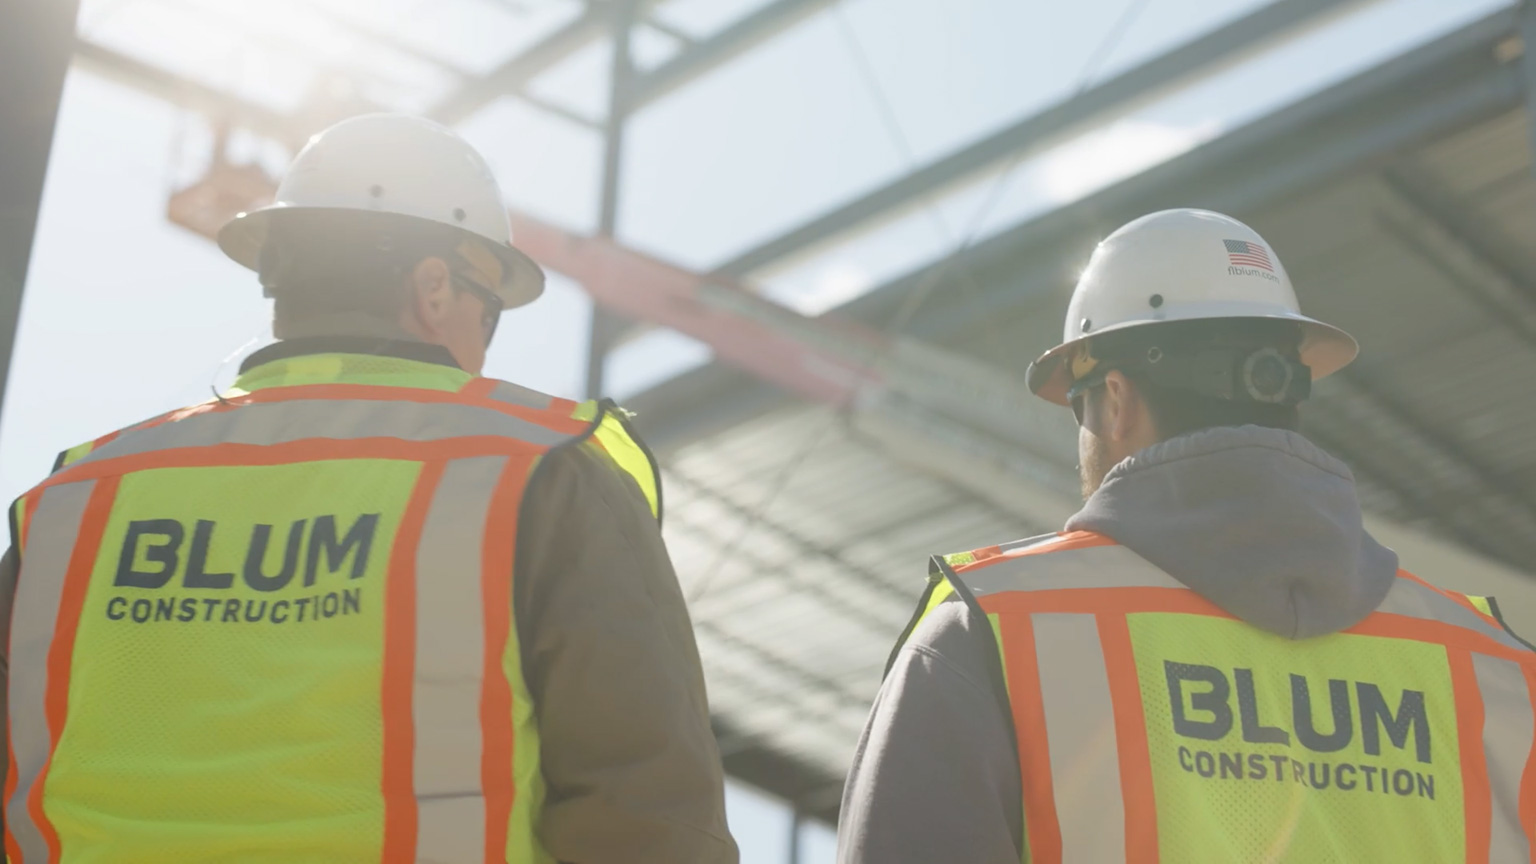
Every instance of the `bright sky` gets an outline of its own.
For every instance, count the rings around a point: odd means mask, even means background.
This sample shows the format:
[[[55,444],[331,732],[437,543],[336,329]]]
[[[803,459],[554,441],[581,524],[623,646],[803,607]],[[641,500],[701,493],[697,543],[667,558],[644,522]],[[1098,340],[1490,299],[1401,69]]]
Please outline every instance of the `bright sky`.
[[[636,116],[629,131],[619,233],[625,242],[689,267],[708,268],[773,235],[1069,94],[1127,0],[847,0]],[[0,432],[0,496],[9,500],[45,474],[56,451],[170,408],[201,400],[232,379],[238,356],[266,338],[267,307],[252,276],[222,258],[214,246],[164,221],[166,196],[201,170],[209,132],[195,116],[92,75],[76,72],[68,79]],[[1002,172],[994,170],[936,199],[933,209],[904,214],[759,277],[768,295],[806,312],[822,312],[946,251],[975,223],[983,236],[1084,195],[1507,4],[1511,0],[1381,0],[1327,27],[1030,156],[1012,172],[986,219],[975,217]],[[440,0],[87,0],[81,21],[86,35],[288,110],[324,65],[361,65],[379,79],[369,94],[404,108],[421,109],[443,94],[457,68],[476,72],[492,67],[511,45],[529,43],[570,16],[569,0],[457,0],[451,17]],[[580,231],[595,224],[601,147],[596,133],[507,97],[461,124],[494,164],[512,204]],[[556,277],[544,299],[504,321],[486,373],[562,395],[578,396],[590,304],[578,287]],[[1096,71],[1101,79],[1261,5],[1264,0],[1151,0]],[[707,349],[677,334],[656,333],[621,349],[608,364],[612,392],[625,395],[709,357]],[[602,115],[606,54],[596,45],[535,82],[535,95],[589,116]],[[749,790],[733,790],[732,807],[749,864],[783,860],[788,818]],[[658,12],[670,26],[704,37],[766,0],[670,0]],[[349,19],[391,24],[402,41],[435,60],[353,46],[335,22]],[[678,49],[676,42],[651,29],[636,46],[641,65],[655,65]],[[805,863],[832,861],[827,833],[807,834]],[[284,14],[307,22],[297,35],[282,24]],[[284,155],[266,147],[262,158],[280,165]]]

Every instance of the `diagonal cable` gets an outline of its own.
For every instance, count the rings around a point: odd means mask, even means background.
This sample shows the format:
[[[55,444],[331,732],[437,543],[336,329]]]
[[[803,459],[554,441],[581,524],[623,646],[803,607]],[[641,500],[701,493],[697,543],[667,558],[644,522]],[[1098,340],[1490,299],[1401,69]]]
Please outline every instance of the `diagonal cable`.
[[[957,265],[969,277],[969,264],[962,259],[979,238],[986,223],[1007,190],[1015,172],[1027,152],[1021,149],[1008,160],[954,247],[910,291],[885,327],[886,334],[898,334]],[[839,406],[790,456],[776,474],[766,493],[753,509],[753,513],[729,543],[722,545],[709,567],[687,595],[690,603],[704,596],[726,562],[733,557],[803,465],[837,425],[843,406]],[[912,151],[892,104],[845,15],[841,0],[831,7],[845,35],[845,42],[879,107],[883,124],[912,169]],[[1151,0],[1130,0],[1080,71],[1068,99],[1076,98],[1089,88],[1101,67]],[[877,366],[883,359],[886,348],[877,346],[867,354],[864,366]],[[941,225],[948,226],[931,202],[924,201]]]

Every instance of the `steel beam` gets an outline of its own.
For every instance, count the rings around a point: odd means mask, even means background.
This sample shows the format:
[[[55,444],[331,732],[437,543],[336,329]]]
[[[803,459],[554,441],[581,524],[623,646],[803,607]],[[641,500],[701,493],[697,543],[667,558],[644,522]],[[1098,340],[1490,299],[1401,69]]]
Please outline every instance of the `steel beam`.
[[[1421,48],[1079,202],[1011,229],[971,250],[971,261],[1010,274],[983,297],[915,320],[912,332],[937,341],[951,341],[981,320],[1015,312],[1034,297],[1044,298],[1068,279],[1061,252],[1086,236],[1150,209],[1187,202],[1241,214],[1302,192],[1328,179],[1419,145],[1437,136],[1495,116],[1518,106],[1523,90],[1518,68],[1499,62],[1492,49],[1515,28],[1513,12],[1499,12]],[[1489,467],[1468,464],[1457,446],[1367,388],[1353,388],[1362,408],[1413,438],[1417,445],[1448,459],[1490,491],[1503,487]],[[865,320],[881,319],[908,289],[930,277],[925,267],[854,303],[848,311]],[[1391,475],[1373,457],[1365,460],[1369,477],[1390,488],[1420,514],[1434,513],[1433,502]],[[1460,537],[1510,560],[1517,551],[1453,520],[1448,525]],[[686,424],[691,408],[673,405],[667,423]],[[733,398],[746,404],[752,394],[768,388],[734,389]],[[1472,229],[1453,218],[1445,225],[1462,233]],[[1501,260],[1491,248],[1483,250],[1495,264]],[[1357,459],[1366,455],[1345,450],[1344,455]],[[694,377],[719,370],[700,370]]]
[[[84,70],[122,84],[180,107],[197,112],[215,123],[225,122],[292,145],[302,143],[305,137],[317,130],[300,128],[298,121],[261,105],[235,97],[223,91],[171,73],[161,68],[81,38],[73,43],[73,62]]]
[[[3,400],[30,261],[64,81],[72,54],[78,0],[0,0],[0,91],[0,405]]]
[[[651,29],[668,37],[685,46],[696,44],[696,39],[691,35],[661,19],[654,14],[646,18],[645,25]]]
[[[1011,277],[964,304],[951,304],[915,319],[908,331],[931,341],[945,341],[986,320],[1049,296],[1068,275],[1062,251],[1137,216],[1167,206],[1198,206],[1240,214],[1302,192],[1336,176],[1519,106],[1523,90],[1518,70],[1496,61],[1493,47],[1516,27],[1514,12],[1503,10],[1406,54],[1073,203],[1021,223],[971,247],[965,254],[972,268],[1006,267]],[[865,320],[886,317],[913,287],[924,283],[943,262],[933,262],[891,281],[855,301],[845,312]]]
[[[430,111],[430,115],[440,122],[451,125],[464,120],[485,105],[504,95],[520,92],[537,77],[611,30],[613,7],[620,4],[590,3],[579,16],[540,42],[513,57],[485,76],[466,83]]]
[[[1245,17],[1173,49],[1050,108],[1016,122],[997,133],[954,152],[895,181],[740,254],[718,267],[718,273],[740,276],[823,243],[878,216],[889,215],[921,202],[925,197],[974,176],[1010,157],[1043,148],[1071,131],[1142,102],[1309,25],[1321,24],[1324,16],[1341,14],[1369,0],[1283,0],[1266,5]]]
[[[637,110],[664,97],[759,45],[786,31],[812,15],[832,5],[837,0],[777,0],[735,22],[703,42],[696,44],[656,69],[640,77],[635,88],[633,108]]]

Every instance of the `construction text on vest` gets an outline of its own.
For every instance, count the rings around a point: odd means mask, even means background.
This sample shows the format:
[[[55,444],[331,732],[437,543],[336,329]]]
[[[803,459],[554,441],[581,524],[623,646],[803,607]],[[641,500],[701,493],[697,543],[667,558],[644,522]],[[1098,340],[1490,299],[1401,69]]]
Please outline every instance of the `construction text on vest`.
[[[107,603],[105,614],[112,621],[141,624],[163,622],[187,624],[193,622],[295,624],[314,622],[361,612],[363,588],[347,586],[366,574],[380,514],[359,515],[343,533],[334,514],[296,520],[287,527],[279,564],[269,563],[277,527],[259,523],[241,531],[206,519],[188,525],[172,518],[130,521],[118,558],[113,585],[117,590]],[[210,551],[233,534],[246,542],[238,573],[209,571]]]

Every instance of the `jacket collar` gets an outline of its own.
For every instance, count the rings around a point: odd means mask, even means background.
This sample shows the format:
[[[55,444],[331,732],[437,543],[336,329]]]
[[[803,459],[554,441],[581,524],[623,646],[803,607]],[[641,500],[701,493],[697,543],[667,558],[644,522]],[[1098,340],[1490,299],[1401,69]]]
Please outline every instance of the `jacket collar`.
[[[234,393],[242,393],[275,387],[340,384],[391,386],[452,392],[461,389],[475,377],[458,367],[450,352],[444,347],[425,343],[365,337],[320,337],[288,340],[266,347],[254,353],[241,364],[241,371],[234,385]]]
[[[460,368],[450,351],[443,346],[421,342],[350,336],[329,336],[283,340],[257,350],[243,361],[239,370],[242,375],[259,366],[282,360],[319,354],[356,354],[389,357]]]
[[[1157,444],[1121,462],[1066,526],[1067,530],[1090,530],[1109,536],[1234,615],[1254,625],[1291,639],[1333,633],[1351,626],[1374,610],[1394,581],[1398,557],[1371,538],[1365,529],[1350,469],[1296,432],[1252,426],[1207,429]]]

